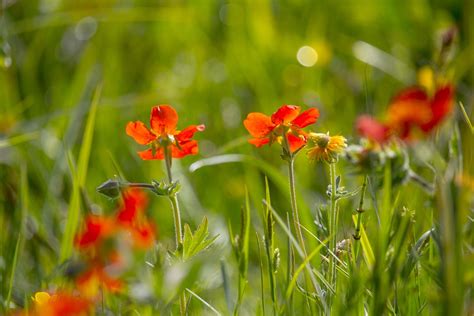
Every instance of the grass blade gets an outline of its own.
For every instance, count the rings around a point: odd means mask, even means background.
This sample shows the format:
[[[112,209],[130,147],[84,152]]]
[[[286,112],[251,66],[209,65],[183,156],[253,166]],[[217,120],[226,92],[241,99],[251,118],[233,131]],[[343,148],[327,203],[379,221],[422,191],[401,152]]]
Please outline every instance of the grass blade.
[[[62,262],[70,256],[72,252],[73,239],[79,222],[80,208],[80,190],[85,184],[89,160],[92,144],[96,113],[101,91],[101,86],[99,85],[94,94],[85,128],[82,146],[79,154],[79,158],[77,166],[77,171],[72,173],[73,187],[65,230],[60,249],[60,262]]]

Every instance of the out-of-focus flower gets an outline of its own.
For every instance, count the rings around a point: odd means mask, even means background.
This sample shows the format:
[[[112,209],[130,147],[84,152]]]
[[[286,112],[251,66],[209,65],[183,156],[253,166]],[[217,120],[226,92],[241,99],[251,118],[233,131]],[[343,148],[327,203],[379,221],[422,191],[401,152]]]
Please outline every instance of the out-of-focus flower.
[[[132,235],[133,241],[134,246],[141,249],[148,249],[152,247],[155,241],[156,235],[154,226],[151,222],[147,221],[143,221],[135,224],[130,230]]]
[[[244,121],[244,125],[253,138],[248,141],[256,147],[260,147],[266,144],[271,144],[275,142],[282,144],[284,141],[283,137],[286,136],[290,151],[294,152],[306,144],[306,139],[307,133],[301,129],[315,123],[319,116],[319,110],[315,108],[311,108],[305,111],[300,114],[300,107],[295,105],[284,105],[270,116],[257,112],[249,113],[247,117]]]
[[[390,131],[389,127],[368,115],[361,115],[357,120],[356,124],[356,128],[359,134],[360,135],[377,143],[385,143],[390,137]]]
[[[123,282],[119,278],[112,276],[108,273],[106,268],[99,263],[92,263],[88,269],[83,273],[76,278],[76,285],[78,289],[85,297],[92,298],[96,297],[99,293],[100,288],[105,289],[113,293],[120,292],[123,287]]]
[[[83,231],[77,235],[75,239],[75,243],[76,247],[82,250],[96,249],[104,239],[109,237],[113,235],[116,231],[117,226],[114,219],[102,216],[91,215],[86,218],[85,223],[85,227]]]
[[[363,115],[357,120],[356,127],[360,135],[381,144],[386,143],[392,135],[404,140],[410,140],[414,138],[414,134],[417,130],[426,135],[435,129],[449,114],[452,110],[453,105],[454,91],[453,85],[447,84],[438,87],[432,96],[429,96],[427,92],[421,87],[413,87],[403,90],[393,99],[388,108],[386,122],[380,122],[369,116]]]
[[[347,147],[346,138],[342,136],[329,136],[329,134],[319,133],[309,133],[308,136],[309,149],[307,153],[308,158],[311,160],[319,161],[323,160],[329,163],[333,163],[337,161],[340,153]]]
[[[143,212],[143,210],[147,207],[148,203],[148,198],[144,191],[136,188],[132,188],[124,191],[122,197],[123,195],[123,204],[119,209],[117,214],[117,218],[118,222],[123,223],[132,223],[139,213]]]
[[[205,130],[205,125],[191,125],[181,131],[176,129],[178,120],[178,115],[174,108],[169,105],[159,105],[152,108],[151,112],[150,123],[151,129],[148,129],[142,121],[129,122],[126,127],[126,133],[134,139],[138,144],[151,146],[147,150],[138,152],[139,156],[144,160],[165,159],[165,155],[168,151],[173,158],[182,158],[188,155],[194,155],[198,153],[198,146],[197,141],[192,139],[193,136],[196,132]]]
[[[90,314],[94,306],[92,301],[86,298],[63,291],[51,294],[44,292],[37,292],[32,299],[33,301],[33,306],[28,310],[23,311],[15,315],[45,316],[85,316]]]

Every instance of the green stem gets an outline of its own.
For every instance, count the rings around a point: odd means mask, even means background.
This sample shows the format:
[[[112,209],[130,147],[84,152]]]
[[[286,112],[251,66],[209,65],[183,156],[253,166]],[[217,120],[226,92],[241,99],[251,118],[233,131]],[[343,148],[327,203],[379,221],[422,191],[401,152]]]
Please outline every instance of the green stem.
[[[183,241],[180,210],[177,195],[178,194],[174,193],[168,196],[172,206],[174,223],[175,233],[176,249],[179,249],[180,245],[182,245]],[[165,149],[165,162],[168,179],[169,184],[171,185],[173,181],[171,169],[172,160],[171,153],[166,147]],[[180,315],[182,316],[186,315],[186,296],[184,290],[180,295]]]
[[[335,163],[329,163],[330,174],[330,178],[331,192],[330,201],[329,224],[330,228],[329,232],[330,240],[330,249],[335,255],[336,253],[337,227],[337,199],[336,195],[337,191],[336,184],[336,174]],[[330,261],[329,270],[329,280],[336,292],[336,261],[333,255],[330,254],[329,257]]]
[[[356,211],[357,211],[357,222],[354,235],[353,236],[356,242],[355,245],[355,254],[354,259],[355,257],[355,262],[357,262],[360,248],[360,242],[357,242],[360,240],[361,236],[360,232],[361,230],[361,221],[362,213],[364,213],[363,205],[364,199],[365,194],[367,186],[367,176],[365,176],[361,191],[360,201],[359,202],[359,206]]]
[[[307,253],[302,232],[297,205],[296,194],[295,180],[294,165],[294,157],[291,157],[288,164],[289,168],[289,178],[290,194],[292,213],[293,221],[298,241],[303,252],[306,258]]]

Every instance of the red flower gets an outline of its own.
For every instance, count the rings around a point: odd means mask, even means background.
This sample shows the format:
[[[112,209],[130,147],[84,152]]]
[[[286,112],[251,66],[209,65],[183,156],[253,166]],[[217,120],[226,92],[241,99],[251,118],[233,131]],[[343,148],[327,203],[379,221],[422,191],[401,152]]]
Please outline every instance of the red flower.
[[[414,129],[418,129],[427,134],[437,127],[452,110],[454,93],[454,88],[450,84],[439,87],[431,98],[421,87],[413,87],[403,90],[392,100],[387,111],[387,119],[384,124],[366,115],[361,116],[357,121],[356,127],[360,135],[380,143],[384,143],[393,135],[405,140],[411,139]]]
[[[134,139],[137,143],[150,146],[148,150],[138,152],[139,156],[144,160],[165,159],[165,151],[169,151],[173,158],[181,158],[190,155],[194,155],[198,153],[198,145],[196,140],[192,140],[194,133],[205,129],[205,125],[192,125],[181,131],[176,130],[178,120],[178,116],[174,108],[168,105],[159,105],[152,108],[151,112],[150,123],[151,129],[148,129],[142,121],[129,122],[126,127],[126,133]]]
[[[146,194],[140,189],[135,188],[127,190],[123,194],[123,204],[120,208],[117,214],[117,222],[124,224],[131,224],[137,217],[146,207],[148,203],[148,199]]]
[[[106,238],[111,236],[116,230],[116,226],[114,220],[110,218],[99,216],[91,215],[86,218],[85,224],[85,228],[82,233],[76,234],[75,243],[76,247],[83,249],[90,249],[97,248],[102,240]]]
[[[257,147],[260,147],[266,144],[271,144],[275,141],[281,143],[283,135],[286,135],[292,153],[306,144],[306,133],[301,129],[316,122],[319,116],[319,111],[315,108],[311,108],[300,114],[300,107],[293,105],[283,105],[274,113],[270,117],[264,114],[256,112],[249,113],[247,117],[244,121],[244,125],[253,138],[248,141]]]

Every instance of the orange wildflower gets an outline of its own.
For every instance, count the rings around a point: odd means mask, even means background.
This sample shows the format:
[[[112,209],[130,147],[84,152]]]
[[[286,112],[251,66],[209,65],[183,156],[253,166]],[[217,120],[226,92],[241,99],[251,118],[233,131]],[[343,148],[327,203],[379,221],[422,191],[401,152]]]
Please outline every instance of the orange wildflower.
[[[92,263],[88,270],[87,270],[76,278],[76,285],[80,292],[86,297],[92,298],[97,296],[99,294],[99,290],[103,288],[113,293],[120,292],[123,287],[123,282],[119,279],[110,275],[105,268],[99,263]]]
[[[291,152],[294,152],[306,144],[306,133],[301,129],[316,122],[319,116],[319,110],[315,108],[311,108],[305,111],[300,114],[300,107],[295,105],[283,105],[274,113],[270,116],[257,112],[249,113],[247,117],[244,121],[244,125],[253,138],[248,141],[256,147],[260,147],[266,144],[271,144],[276,141],[281,144],[283,140],[283,136],[286,136]]]
[[[33,298],[34,303],[32,309],[19,314],[20,315],[43,316],[82,316],[89,315],[93,308],[93,303],[89,300],[80,296],[71,294],[66,292],[59,292],[52,294],[45,292],[37,292]]]
[[[408,88],[400,92],[392,101],[387,111],[387,119],[384,124],[366,115],[361,116],[357,121],[357,129],[360,135],[379,143],[384,143],[393,135],[398,137],[403,140],[408,140],[413,138],[413,129],[421,130],[424,134],[428,134],[439,125],[448,114],[452,111],[454,94],[454,89],[452,85],[448,84],[438,87],[433,96],[431,98],[424,89],[420,87],[414,87]]]
[[[178,120],[178,115],[174,108],[169,105],[159,105],[152,108],[151,112],[150,123],[151,129],[147,128],[142,121],[129,122],[126,127],[126,133],[134,139],[138,144],[151,146],[147,150],[138,152],[138,155],[144,160],[164,159],[167,152],[169,152],[173,158],[182,158],[188,155],[194,155],[198,153],[198,146],[197,141],[192,139],[193,136],[196,132],[205,130],[205,125],[192,125],[181,131],[176,129]]]

